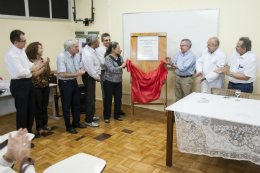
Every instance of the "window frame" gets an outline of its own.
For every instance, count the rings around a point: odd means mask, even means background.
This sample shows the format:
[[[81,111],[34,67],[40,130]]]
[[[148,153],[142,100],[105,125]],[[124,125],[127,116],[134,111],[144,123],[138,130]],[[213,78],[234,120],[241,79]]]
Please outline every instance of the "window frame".
[[[36,17],[30,17],[29,14],[29,9],[28,0],[24,0],[25,8],[25,12],[26,16],[20,16],[10,15],[6,15],[0,14],[0,18],[7,19],[15,19],[26,20],[30,20],[47,21],[58,21],[69,22],[73,21],[71,19],[71,2],[72,1],[68,0],[68,13],[69,13],[68,15],[69,19],[60,19],[54,18],[53,20],[52,15],[52,5],[51,1],[53,0],[49,0],[49,4],[50,18]]]

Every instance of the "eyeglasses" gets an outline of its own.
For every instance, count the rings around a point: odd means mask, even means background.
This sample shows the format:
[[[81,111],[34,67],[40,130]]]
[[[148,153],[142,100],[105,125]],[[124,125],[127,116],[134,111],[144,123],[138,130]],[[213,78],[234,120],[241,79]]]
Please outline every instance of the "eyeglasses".
[[[183,47],[188,45],[180,45],[180,47]]]
[[[24,42],[25,44],[26,40],[23,41],[17,41],[20,42]]]

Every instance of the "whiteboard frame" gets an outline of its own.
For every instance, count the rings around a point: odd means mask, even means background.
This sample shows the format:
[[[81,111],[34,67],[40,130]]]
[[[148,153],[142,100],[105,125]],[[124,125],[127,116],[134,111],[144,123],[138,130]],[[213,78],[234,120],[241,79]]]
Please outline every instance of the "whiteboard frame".
[[[218,35],[219,31],[219,19],[220,9],[218,8],[214,8],[212,9],[202,9],[186,10],[166,11],[158,11],[148,12],[132,13],[123,13],[122,15],[122,19],[123,35],[123,56],[126,56],[124,55],[125,51],[125,48],[124,50],[125,46],[124,44],[125,40],[124,35],[125,34],[124,23],[124,15],[134,14],[138,14],[153,13],[159,13],[172,12],[176,12],[191,11],[201,11],[212,10],[216,10],[218,11],[218,15],[217,19],[218,21],[217,26],[216,37],[218,37],[219,33]],[[198,58],[197,56],[196,58]],[[168,65],[167,67],[169,67]],[[129,36],[130,38],[130,35]]]

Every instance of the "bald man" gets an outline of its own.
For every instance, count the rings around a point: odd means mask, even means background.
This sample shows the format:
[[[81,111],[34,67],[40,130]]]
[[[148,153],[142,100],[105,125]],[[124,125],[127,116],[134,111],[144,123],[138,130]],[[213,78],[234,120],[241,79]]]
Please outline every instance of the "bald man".
[[[201,84],[201,91],[203,90],[207,92],[209,95],[211,92],[211,88],[224,88],[225,80],[224,81],[225,75],[226,74],[217,74],[217,73],[213,71],[216,70],[218,65],[218,67],[222,67],[226,66],[227,62],[227,58],[225,54],[219,47],[220,42],[219,42],[218,38],[214,37],[208,40],[207,45],[207,49],[203,49],[202,56],[197,60],[196,67],[197,74],[195,74],[194,78],[201,76],[200,80],[196,81],[197,84]]]

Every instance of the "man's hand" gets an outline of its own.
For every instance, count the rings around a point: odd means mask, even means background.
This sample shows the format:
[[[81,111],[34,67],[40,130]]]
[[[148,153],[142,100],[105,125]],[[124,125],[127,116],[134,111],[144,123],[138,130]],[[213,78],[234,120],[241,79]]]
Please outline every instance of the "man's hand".
[[[165,59],[166,61],[164,62],[168,65],[172,65],[172,62],[170,57],[166,57]]]
[[[95,81],[100,82],[101,81],[101,77],[99,73],[99,79]]]
[[[15,160],[14,155],[14,144],[13,139],[11,135],[11,133],[8,134],[8,138],[7,153],[6,151],[5,156],[9,159],[14,161]],[[18,138],[16,137],[22,135],[22,131],[24,131],[20,128],[16,134],[15,133],[14,138]]]
[[[34,64],[30,70],[32,72],[33,72],[37,71],[45,65],[45,63],[41,61],[38,61],[38,62]]]
[[[31,141],[29,141],[29,136],[27,136],[28,131],[25,129],[19,129],[15,136],[12,138],[11,134],[9,132],[8,144],[7,151],[5,155],[8,159],[15,160],[20,165],[24,157],[29,157],[30,155],[30,151]]]
[[[200,84],[205,80],[207,79],[204,77],[202,78],[198,81],[195,82],[198,84]]]
[[[194,75],[195,78],[201,76],[202,74],[202,72],[200,72]]]
[[[80,69],[76,72],[76,76],[83,76],[81,75],[85,74],[85,69]]]
[[[229,76],[230,74],[230,66],[226,65],[228,66],[223,67],[219,67],[217,66],[218,69],[214,70],[214,72],[216,72],[218,74],[224,73]]]

